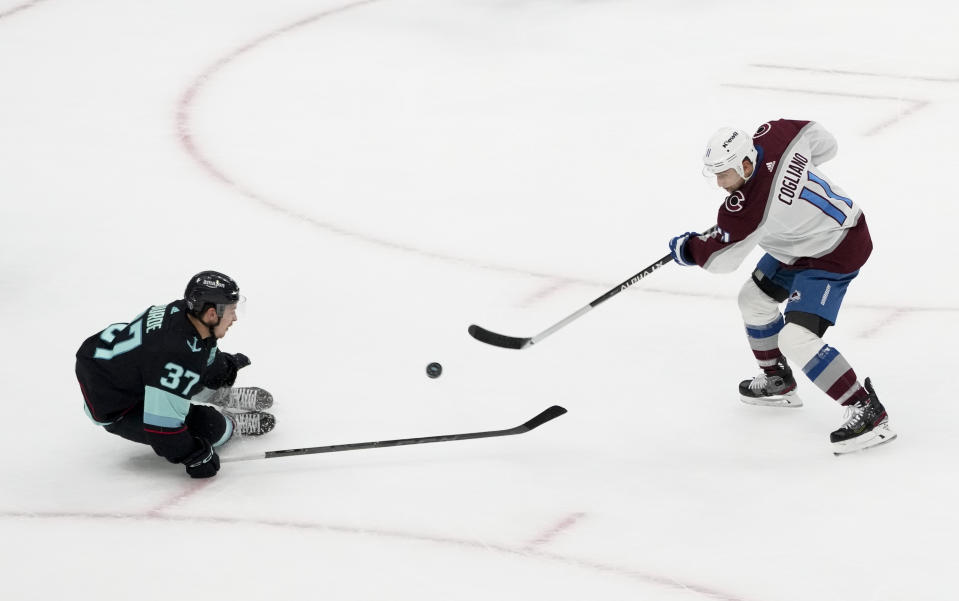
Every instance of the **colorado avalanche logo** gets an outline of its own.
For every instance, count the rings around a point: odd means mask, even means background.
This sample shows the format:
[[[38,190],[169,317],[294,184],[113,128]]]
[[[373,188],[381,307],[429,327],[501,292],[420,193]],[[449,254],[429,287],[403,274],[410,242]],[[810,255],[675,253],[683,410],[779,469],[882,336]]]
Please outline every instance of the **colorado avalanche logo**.
[[[771,126],[768,122],[761,125],[754,134],[753,137],[755,139],[761,137],[767,133],[771,130]]]
[[[727,197],[725,201],[725,209],[732,213],[740,212],[743,208],[745,200],[744,196],[741,191],[737,191]]]

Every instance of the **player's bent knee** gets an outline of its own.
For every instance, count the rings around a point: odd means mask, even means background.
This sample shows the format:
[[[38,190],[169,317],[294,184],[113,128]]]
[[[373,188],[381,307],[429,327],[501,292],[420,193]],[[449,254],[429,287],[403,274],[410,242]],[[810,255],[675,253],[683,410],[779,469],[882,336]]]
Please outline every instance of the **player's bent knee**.
[[[800,311],[791,311],[786,313],[785,320],[788,323],[794,323],[807,329],[816,335],[821,338],[825,332],[833,323],[826,319],[816,314]]]
[[[232,422],[215,408],[209,406],[193,404],[186,418],[186,425],[193,434],[204,438],[214,444],[214,446],[221,444],[230,438],[228,434],[232,434]]]
[[[738,302],[745,324],[764,325],[777,320],[779,315],[778,303],[760,289],[752,279],[748,279],[741,288],[738,297]]]
[[[795,323],[786,323],[779,335],[778,342],[780,350],[793,365],[800,367],[804,366],[817,354],[824,344],[823,340],[813,332],[806,328]]]

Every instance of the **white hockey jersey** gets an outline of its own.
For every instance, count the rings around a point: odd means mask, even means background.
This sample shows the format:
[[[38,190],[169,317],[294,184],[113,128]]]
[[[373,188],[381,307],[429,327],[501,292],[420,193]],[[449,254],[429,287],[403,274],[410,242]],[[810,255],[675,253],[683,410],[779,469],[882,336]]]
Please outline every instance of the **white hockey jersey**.
[[[821,171],[820,165],[837,155],[836,139],[816,122],[780,119],[762,124],[753,136],[757,157],[753,175],[740,189],[727,197],[719,212],[716,230],[710,235],[690,239],[686,251],[696,263],[714,273],[734,271],[757,244],[782,263],[797,269],[821,269],[838,273],[849,273],[859,269],[869,256],[872,245],[863,213],[857,204]]]

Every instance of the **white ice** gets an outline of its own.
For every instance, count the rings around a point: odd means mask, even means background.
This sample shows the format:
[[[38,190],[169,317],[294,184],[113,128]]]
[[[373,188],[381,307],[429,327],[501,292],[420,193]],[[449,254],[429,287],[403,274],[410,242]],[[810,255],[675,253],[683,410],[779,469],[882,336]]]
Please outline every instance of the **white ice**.
[[[549,0],[292,0],[252,1],[1,0],[0,13],[0,302],[3,432],[0,438],[0,599],[577,600],[879,601],[956,600],[959,415],[955,386],[957,200],[959,61],[955,11],[950,2],[653,2]],[[862,375],[872,377],[900,439],[884,447],[837,459],[827,443],[844,412],[802,378],[802,409],[781,410],[741,405],[734,387],[756,369],[745,342],[734,296],[758,255],[726,277],[670,265],[530,349],[512,352],[480,344],[465,333],[471,322],[511,335],[533,336],[665,254],[668,237],[712,224],[722,192],[698,174],[704,141],[719,126],[754,127],[776,117],[814,119],[836,134],[841,150],[825,171],[865,208],[876,251],[850,289],[837,326],[826,335]],[[220,347],[252,357],[238,384],[265,386],[276,394],[277,429],[264,438],[231,443],[223,457],[287,448],[507,428],[557,403],[570,413],[523,436],[225,464],[215,480],[195,481],[151,452],[101,431],[86,419],[73,373],[73,354],[86,335],[179,296],[190,274],[212,267],[237,277],[249,309]],[[430,360],[445,365],[441,379],[424,376]]]

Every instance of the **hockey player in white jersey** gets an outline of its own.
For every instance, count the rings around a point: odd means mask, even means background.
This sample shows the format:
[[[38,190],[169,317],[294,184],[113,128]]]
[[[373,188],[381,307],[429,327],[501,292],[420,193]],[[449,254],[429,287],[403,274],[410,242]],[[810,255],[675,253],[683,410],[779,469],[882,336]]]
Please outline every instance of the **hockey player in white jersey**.
[[[717,227],[704,236],[692,231],[672,238],[669,243],[672,258],[682,266],[698,265],[713,273],[733,272],[757,244],[766,252],[741,290],[738,299],[750,347],[762,371],[758,376],[740,383],[740,397],[745,403],[779,407],[799,407],[802,403],[796,392],[797,385],[789,363],[802,369],[806,376],[829,396],[847,408],[846,421],[829,437],[836,455],[881,444],[896,438],[889,429],[887,414],[868,378],[861,384],[853,368],[837,349],[825,343],[822,337],[828,327],[834,325],[847,287],[871,254],[872,242],[861,208],[819,168],[837,153],[836,139],[816,122],[780,119],[762,124],[753,136],[733,128],[722,128],[711,137],[704,158],[704,172],[729,193],[718,213]]]

